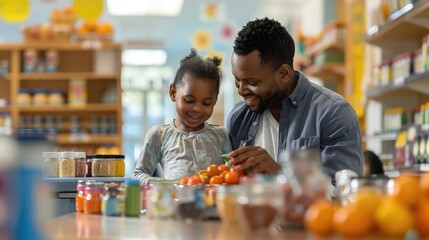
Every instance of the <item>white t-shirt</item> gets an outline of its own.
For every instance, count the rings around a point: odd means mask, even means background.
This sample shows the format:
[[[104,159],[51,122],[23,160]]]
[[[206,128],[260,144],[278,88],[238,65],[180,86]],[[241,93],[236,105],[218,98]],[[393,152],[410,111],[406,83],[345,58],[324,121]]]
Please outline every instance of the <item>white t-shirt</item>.
[[[260,122],[258,127],[258,131],[255,138],[254,146],[259,146],[265,149],[274,160],[278,163],[278,145],[279,127],[279,123],[275,119],[269,109],[265,110],[260,119]]]

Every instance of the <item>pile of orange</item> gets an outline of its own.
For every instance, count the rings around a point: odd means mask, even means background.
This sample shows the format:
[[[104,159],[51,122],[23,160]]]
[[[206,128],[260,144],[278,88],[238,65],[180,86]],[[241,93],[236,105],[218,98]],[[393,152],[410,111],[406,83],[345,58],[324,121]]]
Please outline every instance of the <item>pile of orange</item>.
[[[238,171],[234,166],[229,168],[225,165],[221,165],[217,166],[213,164],[204,169],[199,171],[197,175],[187,177],[183,177],[179,182],[179,184],[186,185],[209,184],[213,185],[228,184],[238,184],[243,173],[242,171]]]
[[[364,237],[372,234],[375,236],[381,235],[381,238],[391,237],[404,238],[409,231],[416,231],[420,238],[429,237],[429,172],[422,175],[423,176],[405,174],[398,177],[393,180],[393,187],[389,189],[387,194],[383,195],[376,191],[369,189],[363,189],[356,193],[348,205],[339,206],[327,200],[320,200],[313,203],[305,213],[304,223],[307,230],[317,235],[324,236],[329,235],[335,232],[347,238],[352,237]]]

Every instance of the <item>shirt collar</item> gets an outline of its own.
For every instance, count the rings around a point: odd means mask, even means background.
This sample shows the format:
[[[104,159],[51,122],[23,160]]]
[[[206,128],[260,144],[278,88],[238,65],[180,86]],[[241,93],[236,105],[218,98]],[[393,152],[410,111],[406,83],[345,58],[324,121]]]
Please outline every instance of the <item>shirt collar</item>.
[[[303,98],[306,92],[310,85],[310,81],[307,78],[303,73],[299,71],[295,71],[295,73],[298,77],[298,81],[296,86],[292,93],[283,101],[283,105],[284,104],[289,100],[290,100],[290,103],[295,107],[297,107],[299,103]]]

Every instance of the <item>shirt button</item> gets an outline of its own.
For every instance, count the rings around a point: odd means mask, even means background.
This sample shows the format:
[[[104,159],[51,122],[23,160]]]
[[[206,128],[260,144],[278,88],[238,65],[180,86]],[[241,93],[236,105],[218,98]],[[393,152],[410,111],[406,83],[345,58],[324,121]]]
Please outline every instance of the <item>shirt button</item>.
[[[294,101],[291,103],[295,106],[298,104],[296,103],[298,102]]]
[[[301,146],[300,148],[301,150],[305,150],[306,148],[306,146]]]
[[[258,125],[257,124],[257,122],[255,121],[251,124],[254,126]]]

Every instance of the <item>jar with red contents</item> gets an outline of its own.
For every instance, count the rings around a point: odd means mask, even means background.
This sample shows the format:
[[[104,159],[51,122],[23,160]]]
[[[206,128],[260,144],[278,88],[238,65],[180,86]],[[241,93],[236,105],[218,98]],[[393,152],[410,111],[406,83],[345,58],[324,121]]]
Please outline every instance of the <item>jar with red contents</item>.
[[[86,185],[85,190],[84,209],[84,213],[95,214],[101,214],[102,203],[102,199],[104,194],[104,184],[101,182],[87,182]]]

